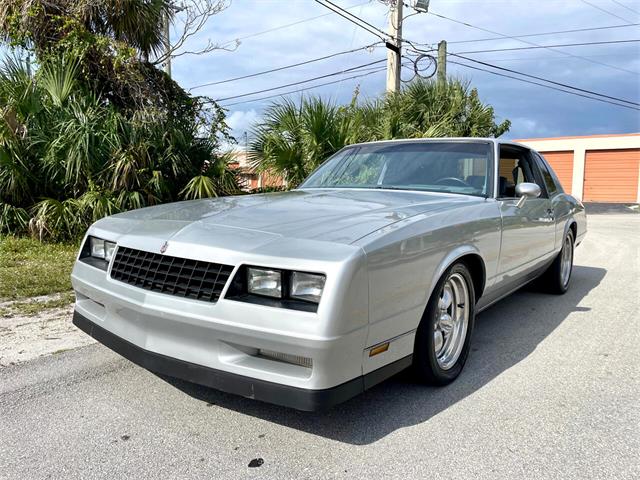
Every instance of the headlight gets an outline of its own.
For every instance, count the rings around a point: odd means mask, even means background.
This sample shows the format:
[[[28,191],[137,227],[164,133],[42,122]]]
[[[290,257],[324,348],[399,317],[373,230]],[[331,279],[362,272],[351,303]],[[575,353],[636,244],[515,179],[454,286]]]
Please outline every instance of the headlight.
[[[108,265],[112,258],[116,247],[116,243],[108,241],[95,237],[89,236],[83,247],[79,258],[86,263],[102,269],[106,270]]]
[[[226,299],[309,312],[317,312],[326,281],[326,275],[319,273],[312,273],[273,268],[243,265],[237,271],[225,295]]]
[[[247,289],[248,293],[260,295],[277,298],[282,298],[282,272],[278,270],[262,269],[249,267],[247,270]]]
[[[101,239],[93,237],[89,237],[90,243],[90,255],[96,258],[105,259],[105,253],[104,251],[105,241]]]
[[[292,298],[318,303],[319,303],[324,287],[326,277],[322,275],[293,271],[291,275],[290,296]]]
[[[110,262],[113,256],[116,246],[116,244],[112,242],[105,241],[105,261]]]

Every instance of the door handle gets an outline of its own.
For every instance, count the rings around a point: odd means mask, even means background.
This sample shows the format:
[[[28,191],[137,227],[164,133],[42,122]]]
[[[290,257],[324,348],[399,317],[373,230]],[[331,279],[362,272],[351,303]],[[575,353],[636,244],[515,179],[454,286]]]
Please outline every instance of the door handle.
[[[555,218],[554,214],[554,210],[552,208],[548,208],[546,211],[548,217],[552,220]]]

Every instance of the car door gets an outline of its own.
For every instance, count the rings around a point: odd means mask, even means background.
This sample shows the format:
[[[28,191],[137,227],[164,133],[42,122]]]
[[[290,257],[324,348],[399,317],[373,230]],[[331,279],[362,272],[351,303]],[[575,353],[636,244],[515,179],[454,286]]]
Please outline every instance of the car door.
[[[545,264],[553,253],[555,241],[555,214],[537,162],[530,150],[512,145],[501,146],[498,169],[498,199],[502,220],[502,237],[500,253],[498,281],[511,282],[520,279]],[[515,186],[523,182],[537,183],[541,190],[541,195],[537,198],[519,199],[515,193]]]
[[[555,222],[555,242],[554,251],[558,251],[561,247],[565,232],[564,228],[572,212],[572,207],[567,198],[557,177],[548,163],[540,153],[535,152],[534,155],[543,178],[549,199],[554,212]]]

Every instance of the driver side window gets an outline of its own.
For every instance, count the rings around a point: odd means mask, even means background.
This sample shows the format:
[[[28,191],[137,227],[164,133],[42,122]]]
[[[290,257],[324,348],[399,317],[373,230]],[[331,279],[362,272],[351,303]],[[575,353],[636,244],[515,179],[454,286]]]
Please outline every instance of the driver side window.
[[[519,184],[525,182],[538,184],[544,190],[538,179],[539,175],[536,174],[535,167],[528,152],[526,150],[504,145],[500,147],[500,153],[498,173],[499,178],[498,191],[499,198],[516,198],[515,187]]]

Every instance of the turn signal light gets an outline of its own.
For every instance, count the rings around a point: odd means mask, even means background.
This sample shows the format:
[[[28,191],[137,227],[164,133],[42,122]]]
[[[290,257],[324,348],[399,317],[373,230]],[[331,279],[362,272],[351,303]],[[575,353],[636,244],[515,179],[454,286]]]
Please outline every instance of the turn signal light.
[[[372,357],[381,353],[383,353],[387,351],[389,347],[389,342],[384,343],[376,346],[370,349],[369,356]]]

